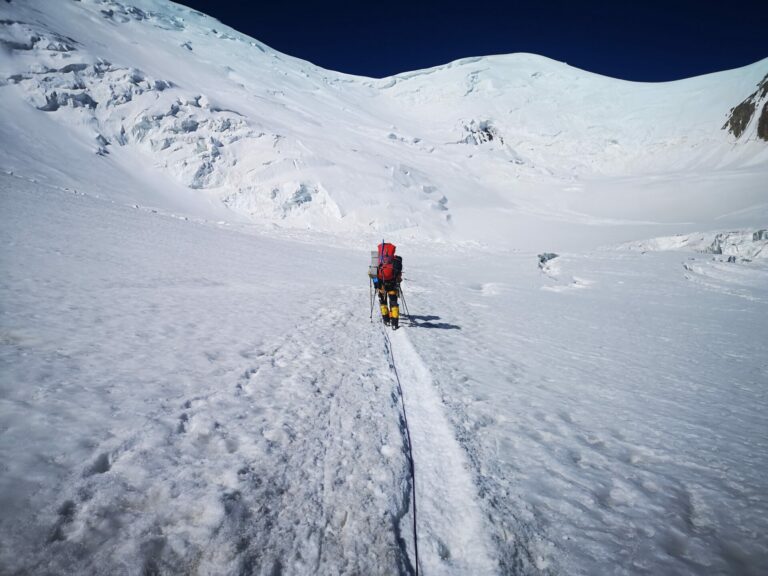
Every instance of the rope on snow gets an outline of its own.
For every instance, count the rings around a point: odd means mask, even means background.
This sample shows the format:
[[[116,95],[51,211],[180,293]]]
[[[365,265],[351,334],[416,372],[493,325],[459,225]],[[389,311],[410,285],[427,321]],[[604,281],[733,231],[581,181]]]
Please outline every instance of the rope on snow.
[[[407,419],[406,406],[401,383],[395,362],[391,341],[386,330],[383,330],[384,335],[387,342],[387,347],[397,384],[397,389],[401,400],[403,417],[408,445],[408,453],[412,486],[413,514],[413,535],[415,566],[415,576],[418,576],[419,572],[418,538],[417,535],[417,510],[416,493],[415,464],[412,449],[412,442]]]

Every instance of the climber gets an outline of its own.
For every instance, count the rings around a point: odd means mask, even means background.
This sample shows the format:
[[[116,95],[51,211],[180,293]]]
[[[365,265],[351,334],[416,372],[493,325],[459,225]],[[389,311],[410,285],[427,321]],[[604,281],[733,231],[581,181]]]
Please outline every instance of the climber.
[[[369,273],[378,292],[383,322],[396,330],[399,326],[399,310],[398,299],[402,274],[402,258],[395,255],[396,245],[382,241],[378,248],[374,277],[372,273],[373,265]]]

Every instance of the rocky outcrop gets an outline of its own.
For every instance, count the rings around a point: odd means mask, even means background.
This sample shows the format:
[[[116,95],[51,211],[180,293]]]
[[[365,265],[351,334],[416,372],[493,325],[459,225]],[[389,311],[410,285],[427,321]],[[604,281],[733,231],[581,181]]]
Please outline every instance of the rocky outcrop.
[[[722,128],[726,129],[738,139],[742,137],[750,124],[753,120],[756,110],[760,110],[756,131],[757,137],[768,142],[768,73],[758,85],[756,90],[743,101],[730,110],[729,116]]]
[[[768,141],[768,101],[767,99],[763,106],[761,114],[758,122],[757,133],[758,137],[764,140]]]

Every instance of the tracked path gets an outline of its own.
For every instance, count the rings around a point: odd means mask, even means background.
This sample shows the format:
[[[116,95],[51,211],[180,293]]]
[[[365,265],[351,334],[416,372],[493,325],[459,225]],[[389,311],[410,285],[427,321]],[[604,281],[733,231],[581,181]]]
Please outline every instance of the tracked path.
[[[237,349],[220,348],[200,384],[182,395],[151,403],[154,410],[139,425],[127,430],[113,428],[113,437],[98,446],[90,463],[61,489],[61,495],[31,565],[31,572],[115,574],[120,562],[136,573],[257,575],[268,576],[276,574],[369,575],[414,574],[407,545],[411,538],[409,511],[411,489],[398,421],[399,406],[390,367],[377,349],[381,340],[359,316],[332,310],[301,317],[289,333]]]
[[[443,412],[443,404],[435,389],[430,371],[423,362],[409,340],[404,330],[388,334],[391,355],[402,385],[408,412],[413,455],[417,471],[418,534],[420,566],[424,575],[440,574],[461,575],[492,574],[498,571],[498,564],[493,560],[492,547],[477,500],[477,495],[465,454],[456,439],[451,426]]]

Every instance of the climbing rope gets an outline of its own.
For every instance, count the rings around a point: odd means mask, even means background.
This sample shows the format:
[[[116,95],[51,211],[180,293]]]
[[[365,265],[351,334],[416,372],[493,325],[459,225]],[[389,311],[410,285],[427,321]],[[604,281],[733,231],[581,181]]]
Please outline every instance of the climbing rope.
[[[415,566],[415,576],[418,576],[419,572],[418,538],[417,535],[417,511],[416,492],[415,465],[412,450],[412,442],[408,423],[404,396],[394,357],[391,341],[386,330],[383,330],[384,335],[387,342],[387,347],[390,357],[392,366],[396,379],[398,392],[400,396],[408,446],[408,455],[412,486],[413,516],[413,535]]]

